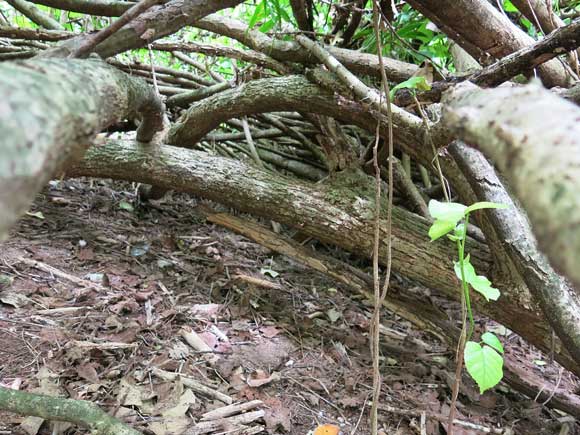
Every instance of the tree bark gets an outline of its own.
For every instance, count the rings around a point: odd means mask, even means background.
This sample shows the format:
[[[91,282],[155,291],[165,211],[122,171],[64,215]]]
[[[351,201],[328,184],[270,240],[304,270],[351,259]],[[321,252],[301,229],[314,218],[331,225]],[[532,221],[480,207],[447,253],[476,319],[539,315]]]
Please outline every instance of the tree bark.
[[[94,404],[86,401],[67,399],[36,394],[0,387],[0,409],[25,415],[41,417],[46,419],[70,422],[86,428],[99,435],[141,435],[141,433],[129,427],[119,420],[107,414]]]
[[[195,22],[195,26],[199,28],[232,38],[253,49],[264,53],[280,61],[297,62],[307,64],[313,64],[318,63],[317,59],[301,47],[298,43],[291,41],[285,41],[274,39],[258,31],[250,29],[242,22],[213,14]],[[376,55],[330,46],[324,46],[327,50],[352,72],[357,74],[374,76],[380,79],[380,65]],[[384,58],[384,66],[387,76],[391,80],[398,82],[406,80],[419,68],[415,65],[389,58]]]
[[[92,148],[83,160],[68,171],[69,176],[90,176],[131,180],[195,194],[253,214],[275,220],[299,229],[306,234],[368,258],[372,253],[373,181],[363,174],[353,173],[324,184],[312,185],[262,171],[235,160],[210,156],[205,153],[166,146],[152,152],[125,141],[109,141],[106,145]],[[452,268],[455,247],[449,240],[430,244],[427,235],[429,221],[396,206],[393,211],[393,270],[432,288],[439,290],[452,299],[459,299],[459,285]],[[502,303],[485,303],[477,295],[474,302],[477,310],[504,324],[541,349],[549,350],[550,328],[540,312],[531,304],[525,303],[530,299],[527,294],[518,293],[519,289],[497,283],[502,291]],[[486,246],[470,238],[467,248],[477,271],[489,275],[493,266]],[[580,367],[563,348],[556,356],[557,360],[571,371],[580,374]],[[380,249],[380,262],[386,264],[386,244],[383,240]]]
[[[349,124],[353,124],[373,133],[380,119],[380,133],[385,139],[388,134],[388,121],[386,116],[375,111],[371,111],[367,105],[352,100],[340,95],[338,89],[346,94],[351,91],[338,82],[333,90],[324,89],[303,76],[296,75],[283,77],[250,81],[236,88],[216,94],[192,105],[184,115],[172,127],[168,135],[168,143],[190,148],[208,133],[227,120],[260,113],[276,111],[289,111],[308,112],[326,115]],[[402,110],[393,113],[393,129],[396,142],[404,151],[425,165],[430,165],[433,156],[431,148],[427,144],[426,134],[423,121],[419,118]],[[447,145],[452,139],[448,131],[435,125],[430,130],[431,139],[438,146]],[[319,71],[313,71],[314,76]]]
[[[409,4],[434,22],[444,32],[476,59],[482,65],[489,64],[490,57],[494,59],[500,59],[505,56],[534,43],[533,39],[516,26],[505,16],[485,0],[408,0]],[[547,87],[560,86],[567,86],[571,80],[564,66],[557,60],[552,60],[538,67],[541,78]]]
[[[0,63],[0,95],[4,96],[0,102],[0,182],[0,238],[27,208],[34,196],[67,160],[80,158],[97,133],[112,124],[127,118],[144,118],[138,135],[141,141],[149,142],[155,132],[161,129],[163,124],[163,105],[144,81],[130,77],[101,61],[51,60],[33,60],[16,63]]]
[[[109,38],[97,45],[94,52],[105,58],[133,49],[142,48],[153,41],[174,33],[186,26],[211,13],[239,4],[243,0],[214,0],[210,2],[205,0],[172,0],[164,4],[150,9],[128,24]],[[42,57],[66,57],[76,50],[85,37],[81,36],[66,41],[56,48],[45,51]]]
[[[477,144],[485,154],[492,158],[506,177],[529,215],[534,233],[538,238],[540,245],[556,268],[568,276],[580,289],[580,270],[577,259],[580,254],[580,232],[577,227],[577,211],[580,205],[578,187],[580,183],[580,108],[573,104],[556,96],[536,84],[518,88],[504,88],[481,90],[472,84],[464,83],[457,87],[445,97],[444,123],[466,142]]]

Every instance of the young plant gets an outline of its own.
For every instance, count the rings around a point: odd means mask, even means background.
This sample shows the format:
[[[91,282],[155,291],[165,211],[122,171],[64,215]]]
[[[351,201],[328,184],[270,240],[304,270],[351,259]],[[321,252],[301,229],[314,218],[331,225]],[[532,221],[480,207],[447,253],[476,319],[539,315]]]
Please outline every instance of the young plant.
[[[470,256],[465,251],[466,240],[470,213],[480,209],[501,208],[506,208],[506,205],[487,202],[478,202],[468,207],[459,203],[441,202],[432,199],[429,203],[429,211],[434,220],[429,230],[429,237],[434,241],[445,235],[457,245],[458,261],[453,263],[456,275],[461,282],[469,320],[469,328],[464,353],[464,360],[467,371],[479,386],[481,393],[496,385],[503,378],[503,348],[498,338],[493,334],[489,332],[482,334],[480,342],[470,341],[474,328],[474,322],[470,299],[470,286],[476,291],[485,297],[487,301],[499,299],[500,294],[499,290],[493,287],[490,280],[484,276],[478,275],[470,261]]]

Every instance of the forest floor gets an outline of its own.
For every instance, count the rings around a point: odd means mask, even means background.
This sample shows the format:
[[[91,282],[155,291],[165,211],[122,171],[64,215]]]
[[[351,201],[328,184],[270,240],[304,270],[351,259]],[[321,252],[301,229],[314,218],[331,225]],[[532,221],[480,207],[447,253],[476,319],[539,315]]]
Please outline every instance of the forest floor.
[[[344,435],[369,433],[367,423],[372,381],[368,334],[372,306],[328,279],[235,234],[206,222],[199,210],[200,201],[187,195],[173,194],[153,205],[136,205],[132,184],[104,181],[72,180],[50,183],[0,249],[0,384],[18,389],[89,400],[144,433],[166,434],[191,433],[238,433],[232,420],[219,420],[218,427],[194,425],[204,413],[234,403],[248,403],[247,433],[305,434],[324,424],[337,425]],[[384,384],[380,420],[385,434],[446,434],[444,426],[432,417],[421,420],[421,413],[447,415],[454,369],[454,352],[391,312],[384,311],[381,321]],[[458,417],[476,428],[456,427],[455,434],[478,434],[483,429],[501,428],[504,433],[542,434],[578,432],[578,424],[565,415],[516,392],[504,384],[482,395],[465,376],[458,403]],[[532,370],[558,386],[578,391],[579,381],[497,324],[497,332],[504,332],[510,351],[519,354]],[[54,428],[39,418],[27,418],[0,412],[0,433],[83,433],[64,423]],[[393,291],[423,292],[430,299],[428,291],[393,277]],[[312,244],[313,249],[332,250],[332,254],[368,267],[365,263],[324,245]],[[316,431],[316,435],[334,435],[332,425]]]

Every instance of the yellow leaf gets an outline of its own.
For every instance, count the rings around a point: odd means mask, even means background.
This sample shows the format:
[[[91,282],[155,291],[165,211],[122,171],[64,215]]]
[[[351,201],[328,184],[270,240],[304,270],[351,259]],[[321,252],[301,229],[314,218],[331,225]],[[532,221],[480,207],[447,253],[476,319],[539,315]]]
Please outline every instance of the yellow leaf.
[[[314,435],[339,435],[340,433],[340,429],[338,426],[330,424],[323,424],[325,425],[318,426],[315,430],[313,434]]]

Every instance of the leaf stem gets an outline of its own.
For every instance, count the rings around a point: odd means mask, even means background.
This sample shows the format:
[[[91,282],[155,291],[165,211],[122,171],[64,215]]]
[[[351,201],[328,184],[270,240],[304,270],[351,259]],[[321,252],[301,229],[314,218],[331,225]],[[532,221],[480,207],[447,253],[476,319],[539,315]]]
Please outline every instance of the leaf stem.
[[[467,340],[471,339],[474,329],[474,320],[470,300],[470,295],[469,286],[465,278],[465,274],[464,267],[465,261],[464,257],[465,253],[465,247],[467,236],[467,229],[469,221],[469,212],[465,214],[464,225],[464,230],[461,239],[457,241],[462,285],[463,290],[469,319],[470,326],[469,331],[467,335]]]

